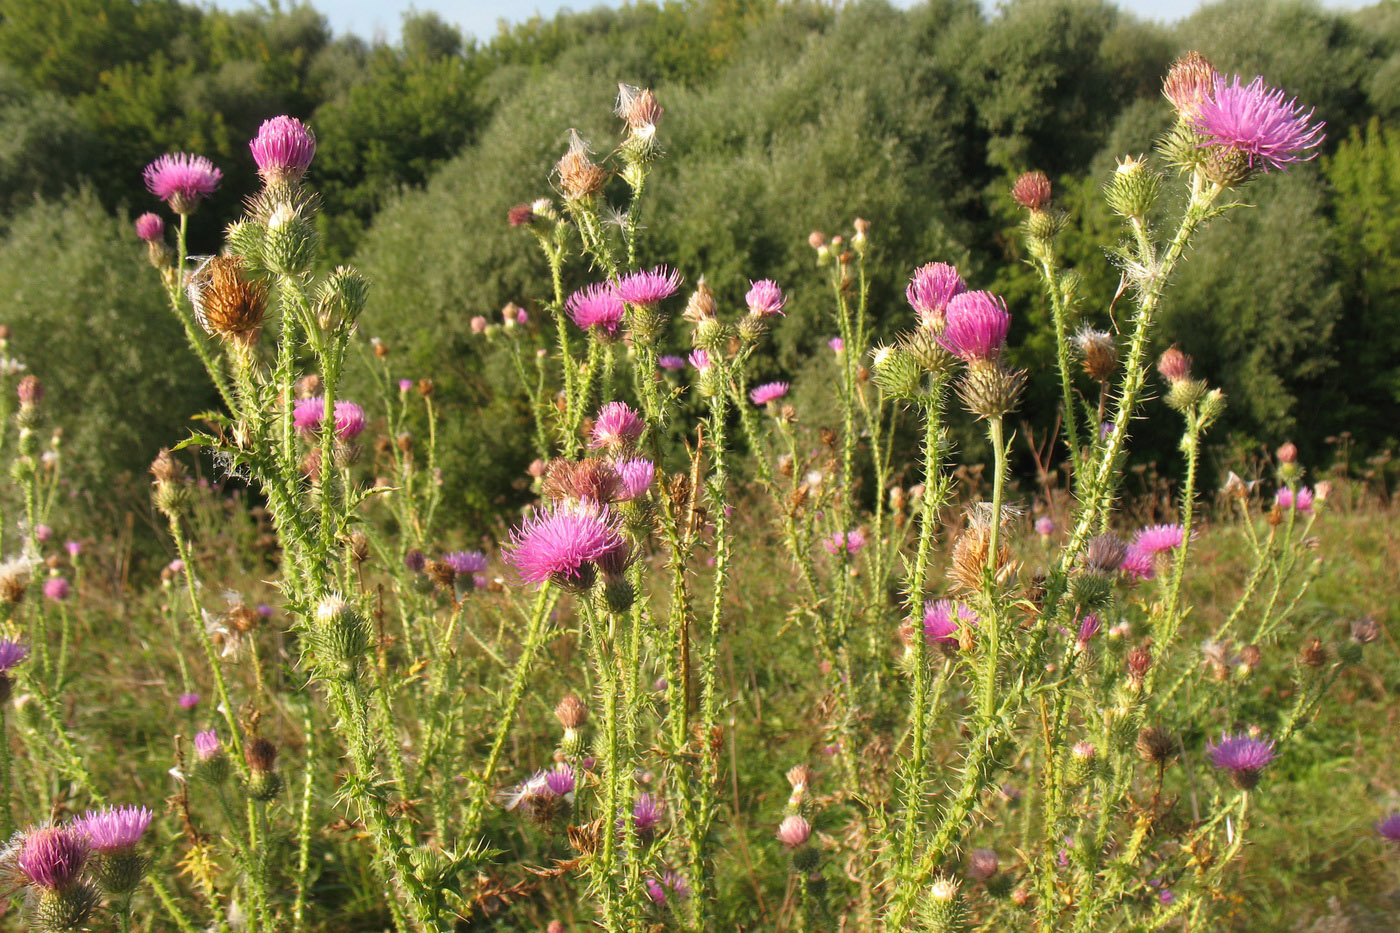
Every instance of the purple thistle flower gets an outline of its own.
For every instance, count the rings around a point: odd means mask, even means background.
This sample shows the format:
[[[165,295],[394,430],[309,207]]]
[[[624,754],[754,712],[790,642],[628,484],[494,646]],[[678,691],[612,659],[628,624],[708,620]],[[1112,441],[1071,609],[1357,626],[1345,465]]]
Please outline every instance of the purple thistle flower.
[[[844,351],[844,340],[840,337],[834,337],[828,340],[828,345],[834,353],[839,354]]]
[[[1076,638],[1076,643],[1082,650],[1102,628],[1102,621],[1096,613],[1087,613],[1081,618]]]
[[[1314,501],[1314,495],[1311,489],[1307,487],[1301,487],[1298,491],[1296,497],[1290,489],[1285,487],[1278,490],[1276,496],[1276,503],[1280,509],[1286,510],[1293,508],[1305,513],[1311,513]]]
[[[677,355],[663,355],[657,358],[657,363],[660,368],[671,371],[676,371],[683,370],[686,366],[686,362],[685,358]]]
[[[177,699],[178,704],[182,709],[189,710],[194,709],[199,703],[201,699],[200,694],[193,692],[181,693]]]
[[[783,397],[788,393],[790,386],[788,382],[776,381],[756,386],[750,393],[750,398],[754,405],[763,406]]]
[[[700,372],[708,370],[712,365],[712,361],[708,352],[702,348],[696,348],[689,354],[688,361],[690,365]]]
[[[638,306],[654,306],[675,293],[682,281],[678,272],[663,265],[648,271],[637,271],[622,277],[617,283],[614,289],[616,295],[621,301]]]
[[[399,392],[406,393],[412,390],[415,384],[412,379],[404,378],[399,380],[398,384]]]
[[[750,283],[751,287],[746,295],[746,304],[751,313],[762,318],[782,315],[786,299],[781,289],[774,280],[765,279]]]
[[[1311,123],[1315,110],[1304,111],[1295,99],[1285,101],[1283,91],[1266,86],[1262,77],[1257,77],[1247,85],[1243,85],[1240,76],[1234,75],[1229,83],[1222,77],[1216,77],[1213,93],[1204,98],[1191,122],[1205,138],[1207,144],[1227,147],[1247,156],[1251,168],[1258,159],[1266,172],[1270,167],[1282,169],[1289,163],[1312,159],[1324,137],[1322,121]]]
[[[71,593],[71,587],[68,581],[62,577],[52,577],[45,581],[43,589],[45,597],[54,602],[61,602],[67,599]]]
[[[342,400],[335,402],[334,407],[337,434],[343,440],[347,441],[352,440],[362,432],[366,425],[366,414],[361,406],[351,401]]]
[[[936,340],[949,352],[968,362],[993,360],[998,358],[1004,348],[1011,318],[1002,299],[983,290],[956,294],[947,302],[944,329]]]
[[[223,748],[215,729],[210,729],[196,733],[193,740],[197,758],[201,761],[207,761],[222,754]]]
[[[41,523],[34,526],[35,538],[40,542],[48,542],[53,536],[53,528],[45,524]]]
[[[855,529],[848,532],[834,532],[823,539],[823,545],[828,552],[834,555],[843,550],[850,554],[854,554],[861,550],[866,543],[866,536],[861,530]]]
[[[442,561],[458,575],[471,575],[484,571],[488,565],[488,560],[482,552],[478,551],[457,550],[443,554]]]
[[[668,895],[679,901],[684,900],[690,896],[691,888],[681,875],[667,869],[659,879],[648,876],[645,880],[649,898],[658,905],[664,904],[668,900]]]
[[[367,423],[366,415],[362,407],[351,401],[341,400],[334,403],[337,435],[343,440],[350,441],[363,432]],[[293,422],[296,429],[304,434],[312,434],[319,430],[324,415],[325,401],[321,395],[297,400],[293,410]]]
[[[949,302],[956,296],[966,292],[966,285],[954,266],[939,262],[932,262],[925,265],[916,270],[906,290],[906,296],[909,303],[916,312],[920,325],[936,331],[942,327]]]
[[[99,811],[88,811],[75,827],[87,840],[91,848],[103,854],[132,848],[140,841],[152,819],[152,811],[147,808],[134,806],[106,807]]]
[[[1385,839],[1393,843],[1400,844],[1400,810],[1375,824],[1376,831]]]
[[[556,796],[564,796],[574,791],[576,784],[575,774],[572,767],[565,763],[560,763],[553,769],[547,772],[545,776],[545,783],[548,790]]]
[[[809,821],[797,814],[793,814],[786,817],[780,824],[776,833],[776,838],[785,846],[790,849],[796,848],[806,843],[812,831],[812,827]]]
[[[89,854],[89,847],[83,833],[70,828],[54,826],[45,826],[28,831],[21,840],[15,863],[22,875],[32,884],[54,891],[65,890],[78,880]]]
[[[296,429],[303,433],[312,433],[319,427],[324,411],[324,400],[319,396],[300,399],[295,402],[293,410],[293,422]]]
[[[588,500],[563,503],[551,508],[537,508],[512,535],[506,557],[518,570],[524,581],[541,584],[549,581],[589,583],[592,579],[593,563],[624,544],[614,519],[603,508]]]
[[[16,640],[0,640],[0,675],[6,674],[26,659],[30,652],[26,645]]]
[[[200,201],[213,193],[217,188],[223,175],[208,158],[185,153],[163,154],[145,168],[143,175],[147,188],[152,194],[168,203],[172,210],[181,215],[192,213]]]
[[[645,428],[645,423],[637,412],[625,403],[616,401],[605,404],[600,410],[593,425],[589,447],[596,448],[621,449],[631,445],[640,437]]]
[[[298,119],[285,115],[281,115],[262,122],[256,137],[250,141],[249,146],[260,175],[270,184],[294,183],[304,175],[315,154],[316,142],[313,132]]]
[[[638,833],[649,833],[660,823],[665,810],[664,802],[648,792],[643,792],[638,796],[633,809],[633,825]]]
[[[926,601],[924,608],[923,627],[925,642],[931,646],[936,644],[956,647],[959,643],[956,634],[962,622],[974,626],[979,620],[978,614],[964,603],[947,599]]]
[[[66,541],[65,547],[71,558],[76,558],[82,553],[82,545],[80,541],[75,540]]]
[[[1054,520],[1047,516],[1043,516],[1035,521],[1034,525],[1034,529],[1037,534],[1043,537],[1048,537],[1054,533],[1056,528]]]
[[[1183,542],[1183,530],[1181,524],[1159,524],[1140,529],[1136,534],[1132,547],[1151,555],[1178,549]]]
[[[264,618],[271,618],[274,613],[274,608],[267,604],[259,604],[256,608],[257,613]]]
[[[569,316],[581,329],[588,331],[597,328],[610,337],[616,335],[625,314],[625,307],[622,300],[614,289],[606,283],[595,283],[573,293],[566,301],[566,309]]]
[[[1223,734],[1218,744],[1207,743],[1207,753],[1214,767],[1230,772],[1232,782],[1241,789],[1248,790],[1257,784],[1260,771],[1277,757],[1273,743],[1242,732],[1235,735]]]
[[[1140,580],[1146,581],[1154,579],[1156,575],[1155,562],[1152,554],[1144,550],[1135,543],[1128,546],[1118,569]]]
[[[139,216],[135,222],[135,229],[139,239],[149,243],[163,239],[165,225],[163,219],[155,213],[148,212]]]
[[[625,460],[615,465],[620,479],[621,488],[618,497],[619,501],[629,501],[645,494],[652,484],[655,474],[655,465],[650,459],[638,457]]]

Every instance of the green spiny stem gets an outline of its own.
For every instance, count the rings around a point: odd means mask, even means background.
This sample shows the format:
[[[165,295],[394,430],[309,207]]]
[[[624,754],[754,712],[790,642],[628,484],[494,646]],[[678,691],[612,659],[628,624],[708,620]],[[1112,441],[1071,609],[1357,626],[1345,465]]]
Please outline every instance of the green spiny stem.
[[[305,911],[308,895],[312,808],[314,797],[314,764],[318,759],[320,750],[318,733],[314,725],[309,705],[303,715],[302,730],[305,742],[303,776],[296,837],[297,847],[297,858],[293,879],[295,891],[292,913],[294,932],[299,933],[305,929]]]
[[[207,340],[199,333],[191,310],[187,309],[184,278],[187,259],[187,236],[188,214],[181,214],[177,237],[177,262],[173,270],[174,282],[169,284],[168,293],[172,307],[183,326],[189,343],[208,373],[227,409],[234,412],[233,395],[222,369],[210,354]]]
[[[1062,422],[1075,476],[1079,478],[1082,465],[1082,452],[1078,424],[1079,418],[1074,399],[1073,377],[1069,354],[1068,316],[1069,312],[1057,271],[1053,239],[1045,238],[1040,249],[1035,251],[1036,265],[1045,291],[1051,303],[1052,319],[1056,336],[1057,364],[1061,387]]]
[[[995,593],[999,560],[999,535],[1002,522],[1002,512],[1007,461],[1007,448],[1004,441],[1003,418],[998,416],[988,420],[988,431],[995,458],[993,496],[989,518],[987,563],[985,574],[984,594],[988,610],[982,631],[985,635],[978,706],[979,715],[986,721],[996,708],[996,689],[1000,658],[1001,605]]]
[[[1180,593],[1185,571],[1193,528],[1195,497],[1202,427],[1198,416],[1194,413],[1188,416],[1185,443],[1187,458],[1187,474],[1181,498],[1181,518],[1182,540],[1175,553],[1167,599],[1162,618],[1163,628],[1154,635],[1154,650],[1158,658],[1166,657],[1180,627]],[[1146,673],[1145,688],[1149,693],[1153,688],[1159,665],[1155,665]]]
[[[15,831],[11,800],[12,794],[12,771],[11,750],[8,723],[8,715],[9,703],[0,703],[0,838],[8,839]]]

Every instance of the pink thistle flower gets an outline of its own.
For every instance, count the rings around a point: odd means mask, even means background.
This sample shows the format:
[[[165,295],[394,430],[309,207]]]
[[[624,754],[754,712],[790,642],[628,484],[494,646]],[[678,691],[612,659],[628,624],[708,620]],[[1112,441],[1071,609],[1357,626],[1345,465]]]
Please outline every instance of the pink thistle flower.
[[[657,358],[657,363],[660,368],[670,371],[677,371],[682,370],[687,366],[685,358],[677,355],[663,355]]]
[[[412,390],[415,384],[412,379],[404,378],[398,381],[398,387],[401,393],[407,393]]]
[[[1155,578],[1156,572],[1153,554],[1142,549],[1136,543],[1128,546],[1118,569],[1140,580],[1147,581]]]
[[[1376,830],[1384,839],[1394,843],[1400,844],[1400,812],[1396,812],[1374,825]]]
[[[341,400],[334,403],[337,435],[343,440],[350,441],[363,432],[367,423],[366,415],[362,407],[353,402]],[[321,395],[297,400],[293,410],[293,423],[297,430],[305,434],[312,434],[319,430],[324,415],[325,401]]]
[[[643,834],[651,832],[661,821],[665,811],[665,802],[646,791],[638,795],[633,810],[633,825],[637,832]]]
[[[18,641],[5,639],[0,641],[0,675],[6,674],[26,659],[29,654],[28,646]]]
[[[135,222],[135,230],[140,239],[149,243],[163,239],[165,226],[163,219],[155,213],[148,212],[139,216]]]
[[[285,115],[281,115],[263,122],[256,137],[248,143],[259,173],[268,184],[291,184],[301,179],[313,159],[316,149],[315,137],[312,131],[298,119]]]
[[[87,840],[92,849],[100,853],[108,853],[131,849],[139,843],[154,816],[149,808],[134,806],[118,807],[106,807],[99,811],[88,811],[75,827]]]
[[[458,575],[471,575],[484,571],[488,565],[488,560],[482,552],[478,551],[457,550],[443,554],[442,561]]]
[[[616,465],[621,487],[617,497],[619,501],[629,501],[644,495],[652,485],[655,474],[655,464],[647,458],[638,457],[621,461]]]
[[[648,307],[654,306],[675,293],[682,281],[678,272],[663,265],[648,271],[637,271],[622,277],[615,286],[614,292],[621,301],[634,305]]]
[[[548,790],[556,796],[564,796],[575,791],[576,779],[573,768],[566,763],[561,763],[545,774],[545,784]]]
[[[200,694],[192,692],[180,694],[177,700],[178,705],[183,709],[188,710],[194,709],[200,702],[201,698]]]
[[[1295,99],[1284,101],[1284,91],[1268,87],[1259,76],[1247,85],[1242,84],[1240,76],[1234,75],[1229,83],[1222,76],[1215,79],[1213,93],[1203,99],[1191,122],[1205,138],[1207,144],[1227,147],[1247,156],[1251,168],[1258,159],[1266,172],[1270,167],[1282,169],[1290,163],[1312,159],[1324,137],[1322,121],[1311,123],[1315,110],[1304,111]]]
[[[54,891],[66,890],[79,880],[90,851],[87,841],[82,833],[71,828],[46,826],[28,831],[20,842],[15,864],[28,883]]]
[[[782,315],[786,299],[781,289],[774,280],[765,279],[750,283],[751,287],[746,294],[746,304],[751,313],[762,318]]]
[[[43,589],[45,597],[55,602],[61,602],[67,599],[71,594],[71,587],[68,581],[62,577],[52,577],[45,581]]]
[[[790,386],[789,382],[776,381],[756,386],[750,393],[750,398],[753,404],[760,407],[783,397],[788,393]]]
[[[470,319],[469,324],[470,329],[473,334],[479,335],[485,332],[488,326],[488,323],[485,317],[481,315],[475,315]]]
[[[1081,618],[1076,638],[1076,643],[1082,650],[1102,628],[1102,621],[1096,613],[1087,613]]]
[[[1312,490],[1307,487],[1301,487],[1298,491],[1296,497],[1290,489],[1285,487],[1279,489],[1276,494],[1276,503],[1279,508],[1286,510],[1292,508],[1305,513],[1312,513],[1314,497]]]
[[[586,331],[597,329],[607,336],[615,336],[625,315],[625,307],[619,293],[606,283],[596,283],[572,293],[566,301],[567,313],[577,326]]]
[[[196,733],[193,740],[197,758],[201,762],[210,760],[223,754],[223,747],[214,728]]]
[[[1035,521],[1034,526],[1035,532],[1042,537],[1048,538],[1055,532],[1056,528],[1054,520],[1047,516],[1043,516]]]
[[[625,544],[613,517],[597,504],[585,500],[560,504],[550,508],[537,508],[513,534],[506,556],[526,582],[543,584],[552,580],[565,586],[580,585],[586,588],[593,582],[594,562]]]
[[[352,440],[362,432],[366,425],[366,414],[361,406],[353,402],[342,400],[336,402],[334,406],[337,433],[340,438],[347,441]]]
[[[645,879],[648,895],[654,903],[660,905],[665,903],[670,895],[680,902],[686,899],[691,895],[691,889],[685,879],[673,871],[668,870],[663,873],[659,879],[651,877]]]
[[[780,824],[776,833],[776,838],[785,846],[791,850],[805,844],[808,840],[812,831],[811,823],[799,815],[794,814],[786,817]]]
[[[42,523],[35,526],[34,530],[37,541],[42,542],[48,542],[53,536],[53,528]]]
[[[66,541],[65,547],[71,558],[76,558],[82,553],[82,545],[80,541],[75,540]]]
[[[1177,550],[1183,542],[1183,530],[1181,524],[1160,524],[1142,528],[1137,532],[1132,546],[1150,555]]]
[[[605,448],[618,450],[631,446],[641,435],[645,428],[645,423],[637,412],[625,403],[615,401],[605,404],[600,410],[593,425],[589,447],[594,448]]]
[[[712,361],[708,352],[702,348],[695,348],[689,355],[688,360],[690,365],[700,372],[708,370],[712,365]]]
[[[916,270],[906,290],[906,296],[909,303],[916,312],[920,325],[935,330],[940,329],[944,321],[946,310],[951,299],[966,292],[966,285],[955,267],[945,263],[936,262],[926,264]]]
[[[1253,737],[1243,732],[1235,735],[1223,734],[1218,744],[1207,743],[1207,753],[1212,763],[1217,769],[1229,771],[1233,783],[1241,789],[1247,790],[1257,784],[1260,771],[1277,757],[1273,742]]]
[[[986,291],[961,292],[947,301],[944,330],[936,339],[949,352],[968,362],[996,360],[1004,348],[1011,318],[1002,299]]]
[[[924,608],[923,627],[925,642],[929,645],[941,645],[956,647],[959,643],[957,633],[961,623],[976,625],[979,620],[978,614],[964,603],[947,599],[926,601]]]
[[[840,337],[832,337],[828,342],[828,347],[836,354],[841,354],[844,350],[844,340]]]
[[[157,197],[167,202],[171,209],[179,214],[185,215],[193,212],[201,200],[212,194],[221,182],[222,174],[208,158],[185,153],[164,154],[144,168],[143,176],[148,190]]]
[[[834,532],[823,539],[823,545],[830,554],[834,555],[844,550],[848,553],[853,555],[861,550],[866,545],[866,537],[863,531],[855,529],[848,532]]]
[[[324,411],[324,400],[320,397],[310,397],[297,400],[294,405],[293,412],[293,422],[296,429],[303,433],[312,433],[319,427]]]

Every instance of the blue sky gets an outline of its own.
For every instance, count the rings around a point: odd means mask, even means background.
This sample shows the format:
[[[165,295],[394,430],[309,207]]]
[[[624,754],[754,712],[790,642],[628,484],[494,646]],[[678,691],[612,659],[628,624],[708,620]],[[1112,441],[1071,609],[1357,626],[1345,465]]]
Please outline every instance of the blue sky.
[[[477,38],[486,39],[496,33],[498,21],[520,22],[537,13],[549,16],[563,8],[586,9],[599,5],[620,6],[620,2],[597,3],[591,0],[464,0],[312,0],[312,5],[327,15],[335,32],[352,32],[366,38],[380,37],[396,39],[401,15],[410,8],[435,12]],[[1200,0],[1120,0],[1120,5],[1146,18],[1161,20],[1173,20],[1186,15],[1201,5]],[[1363,0],[1323,0],[1324,7],[1357,8],[1367,5]],[[215,5],[226,8],[241,8],[257,5],[251,0],[216,0]],[[898,6],[911,6],[915,0],[892,0]]]

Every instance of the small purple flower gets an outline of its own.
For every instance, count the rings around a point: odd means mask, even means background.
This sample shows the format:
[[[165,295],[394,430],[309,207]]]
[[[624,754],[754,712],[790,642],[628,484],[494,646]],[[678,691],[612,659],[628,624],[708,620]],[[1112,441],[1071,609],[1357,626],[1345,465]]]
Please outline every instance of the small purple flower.
[[[135,230],[140,239],[149,243],[163,239],[165,226],[162,218],[154,213],[148,212],[139,216],[135,222]]]
[[[1218,769],[1229,771],[1232,782],[1241,789],[1246,790],[1256,786],[1261,770],[1277,757],[1273,743],[1242,732],[1235,735],[1223,734],[1219,744],[1207,744],[1207,753],[1213,765]]]
[[[26,659],[30,652],[26,645],[16,640],[0,640],[0,675],[5,675]]]
[[[77,829],[87,840],[92,849],[100,853],[108,853],[130,849],[138,844],[152,820],[152,811],[145,807],[125,806],[121,807],[106,807],[99,811],[89,811],[77,824]]]
[[[643,834],[653,831],[660,822],[665,812],[665,803],[648,792],[643,792],[638,796],[633,809],[633,825],[637,832]]]
[[[53,536],[53,529],[46,524],[40,523],[35,526],[34,530],[36,540],[42,543],[49,541]]]
[[[152,194],[168,203],[172,210],[181,215],[192,213],[201,201],[216,190],[222,178],[222,173],[205,157],[182,153],[174,153],[161,156],[145,168],[143,175],[147,188]]]
[[[545,776],[545,783],[548,790],[556,796],[564,796],[574,791],[576,784],[575,774],[572,767],[565,763],[560,763],[553,769],[547,772]]]
[[[404,565],[407,570],[413,573],[417,573],[422,572],[426,564],[426,558],[424,554],[421,550],[415,548],[409,550],[404,557]]]
[[[1313,507],[1314,495],[1311,489],[1307,487],[1302,487],[1298,490],[1296,498],[1290,489],[1285,487],[1279,489],[1276,494],[1276,503],[1280,509],[1286,510],[1293,508],[1301,512],[1311,514]]]
[[[923,627],[925,642],[931,646],[936,644],[956,647],[959,643],[957,633],[961,623],[975,625],[979,620],[978,614],[964,603],[947,599],[926,601],[924,608]]]
[[[588,500],[560,504],[550,508],[537,508],[512,535],[506,556],[527,583],[543,583],[553,580],[563,583],[590,582],[594,562],[625,544],[612,516],[601,507]]]
[[[708,352],[702,348],[696,348],[690,353],[688,358],[689,364],[697,370],[702,373],[707,370],[712,366],[712,361]]]
[[[66,890],[78,880],[89,855],[89,846],[83,834],[75,829],[55,826],[46,826],[30,830],[20,841],[15,863],[20,872],[31,884],[54,891]]]
[[[1143,581],[1153,580],[1156,576],[1156,572],[1153,554],[1144,550],[1135,543],[1127,547],[1119,570]]]
[[[596,418],[591,432],[590,447],[618,450],[631,446],[640,437],[645,428],[645,423],[637,412],[625,403],[616,401],[605,404],[600,410]]]
[[[665,903],[670,896],[681,902],[691,895],[691,888],[684,879],[673,871],[668,870],[663,873],[659,879],[651,877],[645,879],[648,895],[654,903],[660,905]]]
[[[615,336],[625,315],[625,307],[622,300],[613,288],[606,283],[595,283],[573,293],[566,301],[567,313],[577,326],[586,331],[597,329],[609,337]]]
[[[751,281],[751,287],[746,295],[746,304],[751,313],[759,317],[766,318],[783,314],[783,309],[786,299],[777,283],[772,280],[764,279],[755,282]]]
[[[966,285],[955,267],[946,263],[934,262],[925,265],[916,270],[906,290],[907,301],[916,312],[920,326],[936,331],[942,327],[949,302],[956,296],[966,292]]]
[[[1011,318],[1002,299],[983,290],[956,294],[947,304],[944,330],[937,338],[938,342],[951,353],[968,362],[996,360],[1004,348]]]
[[[1160,524],[1146,527],[1137,532],[1132,547],[1151,555],[1179,549],[1183,541],[1183,530],[1180,524]]]
[[[336,423],[336,431],[340,439],[348,441],[358,436],[364,429],[366,425],[366,414],[361,406],[351,401],[342,400],[335,403],[334,408]]]
[[[443,554],[442,561],[458,575],[471,575],[484,571],[488,565],[488,560],[482,552],[478,551],[457,550]]]
[[[786,817],[779,826],[776,833],[776,837],[786,848],[793,849],[806,843],[811,835],[812,829],[811,823],[799,815],[794,814]]]
[[[415,384],[412,379],[404,378],[398,381],[398,387],[401,393],[407,393],[411,391]]]
[[[343,440],[350,441],[363,432],[367,423],[366,415],[362,407],[351,401],[341,400],[334,403],[337,435]],[[316,433],[320,428],[324,414],[325,400],[320,396],[297,400],[293,410],[293,422],[296,429],[304,434]]]
[[[1390,842],[1400,844],[1400,810],[1374,825],[1376,830],[1380,836]]]
[[[1284,101],[1284,91],[1268,87],[1260,76],[1243,86],[1240,76],[1234,75],[1230,81],[1218,76],[1215,80],[1213,93],[1204,98],[1191,121],[1206,139],[1206,144],[1228,147],[1246,156],[1251,167],[1258,160],[1266,171],[1271,167],[1282,169],[1289,163],[1313,159],[1323,138],[1324,122],[1313,123],[1314,110],[1304,111],[1295,99]]]
[[[50,577],[45,583],[43,589],[45,597],[54,602],[61,602],[67,599],[71,593],[70,583],[64,577]]]
[[[1102,621],[1096,613],[1087,613],[1081,618],[1076,638],[1076,643],[1081,649],[1087,646],[1092,639],[1102,628]]]
[[[750,398],[753,404],[760,407],[783,397],[788,393],[790,386],[788,382],[776,381],[756,386],[750,393]]]
[[[677,355],[663,355],[657,358],[657,363],[660,368],[670,371],[676,371],[683,370],[686,366],[686,362],[685,358]]]
[[[76,540],[71,540],[66,543],[65,547],[70,557],[76,559],[81,553],[83,548],[81,542]]]
[[[273,607],[267,604],[258,604],[256,610],[261,617],[266,618],[270,618],[274,613]]]
[[[200,694],[193,692],[181,693],[177,699],[179,706],[185,710],[191,710],[198,706],[201,700]]]
[[[1162,888],[1158,895],[1158,902],[1165,906],[1169,906],[1176,902],[1176,896],[1169,888]]]
[[[855,529],[848,532],[834,532],[823,539],[823,545],[828,552],[834,555],[844,550],[852,555],[860,551],[866,545],[866,536],[861,530]]]
[[[223,747],[215,729],[197,732],[194,737],[194,745],[198,760],[207,761],[223,754]]]
[[[1055,522],[1049,516],[1043,516],[1035,521],[1034,526],[1035,532],[1042,537],[1049,538],[1056,530]]]
[[[621,487],[618,497],[619,501],[628,501],[633,500],[645,494],[652,484],[655,474],[655,465],[651,460],[639,457],[621,461],[616,465]]]
[[[284,114],[262,122],[256,137],[250,141],[249,146],[260,175],[270,184],[284,184],[295,183],[304,175],[316,152],[316,142],[313,132],[298,119]]]
[[[681,279],[678,272],[663,265],[648,271],[637,271],[622,277],[617,283],[614,290],[617,297],[622,301],[633,305],[649,307],[658,304],[675,293],[681,283]]]
[[[828,345],[834,353],[839,354],[844,351],[844,340],[840,337],[834,337],[828,340]]]

